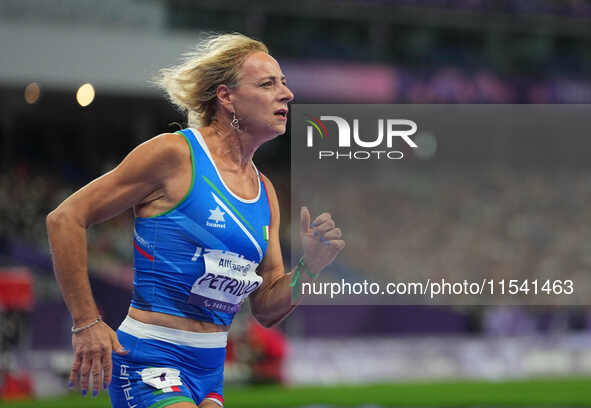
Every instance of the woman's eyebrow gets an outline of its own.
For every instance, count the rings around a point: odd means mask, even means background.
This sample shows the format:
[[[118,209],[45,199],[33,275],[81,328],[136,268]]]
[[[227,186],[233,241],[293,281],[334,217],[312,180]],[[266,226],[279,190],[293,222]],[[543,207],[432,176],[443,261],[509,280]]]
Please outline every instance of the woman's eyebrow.
[[[271,75],[272,76],[268,76],[260,78],[258,81],[267,80],[265,79],[270,79],[274,81],[278,78],[278,77]],[[285,81],[286,80],[286,76],[281,76],[280,79],[281,81]]]

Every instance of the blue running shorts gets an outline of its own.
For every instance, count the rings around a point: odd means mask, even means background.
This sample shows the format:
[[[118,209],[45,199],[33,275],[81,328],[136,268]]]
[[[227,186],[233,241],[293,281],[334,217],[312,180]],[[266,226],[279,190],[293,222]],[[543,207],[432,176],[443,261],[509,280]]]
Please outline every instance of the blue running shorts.
[[[122,346],[130,352],[125,357],[113,353],[113,372],[112,381],[109,387],[109,394],[113,408],[161,408],[179,402],[194,402],[197,406],[205,399],[211,399],[223,408],[223,374],[226,350],[227,332],[203,333],[189,332],[140,322],[127,316],[117,331],[118,338]]]

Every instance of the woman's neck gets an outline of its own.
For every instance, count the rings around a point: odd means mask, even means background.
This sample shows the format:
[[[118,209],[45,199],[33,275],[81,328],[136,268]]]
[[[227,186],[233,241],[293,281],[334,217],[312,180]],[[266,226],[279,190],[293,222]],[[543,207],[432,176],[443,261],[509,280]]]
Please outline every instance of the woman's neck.
[[[243,170],[249,166],[255,153],[259,146],[254,140],[256,140],[246,131],[242,130],[238,130],[227,124],[214,120],[210,125],[201,129],[201,133],[207,141],[208,147],[212,155],[229,167],[235,167],[236,170]]]

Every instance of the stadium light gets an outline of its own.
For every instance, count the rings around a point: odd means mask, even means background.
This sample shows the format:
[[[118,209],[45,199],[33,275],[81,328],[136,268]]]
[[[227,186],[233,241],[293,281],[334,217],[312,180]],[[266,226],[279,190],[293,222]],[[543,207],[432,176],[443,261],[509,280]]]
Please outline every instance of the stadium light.
[[[85,107],[89,105],[93,102],[95,95],[95,91],[93,86],[89,83],[84,83],[86,84],[81,85],[78,90],[76,94],[76,99],[80,106]]]
[[[25,87],[24,96],[25,101],[29,104],[33,104],[37,102],[39,98],[40,94],[40,88],[38,84],[39,83],[34,82],[30,83]]]

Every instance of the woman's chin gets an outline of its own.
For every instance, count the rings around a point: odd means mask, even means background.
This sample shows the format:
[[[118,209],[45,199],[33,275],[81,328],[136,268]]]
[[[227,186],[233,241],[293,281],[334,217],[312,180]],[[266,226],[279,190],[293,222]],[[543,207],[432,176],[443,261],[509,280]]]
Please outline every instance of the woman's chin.
[[[276,128],[278,133],[277,133],[275,137],[278,136],[282,135],[286,133],[287,125],[285,124],[274,127]]]
[[[286,133],[286,126],[284,125],[282,126],[274,126],[269,129],[268,136],[268,140],[270,140],[282,135]]]

